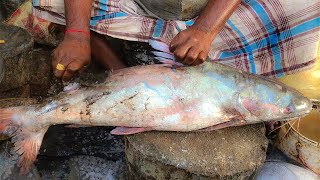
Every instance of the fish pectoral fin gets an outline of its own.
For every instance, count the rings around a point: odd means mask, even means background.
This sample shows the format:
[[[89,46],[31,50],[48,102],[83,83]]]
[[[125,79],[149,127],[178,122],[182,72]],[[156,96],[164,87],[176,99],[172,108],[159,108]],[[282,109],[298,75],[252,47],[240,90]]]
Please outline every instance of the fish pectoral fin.
[[[24,125],[20,122],[24,119],[19,119],[20,115],[15,113],[10,110],[6,109],[0,109],[0,134],[4,134],[12,137],[12,141],[14,144],[14,150],[19,156],[18,167],[20,167],[20,173],[24,175],[28,173],[32,167],[33,164],[37,157],[44,135],[47,131],[48,127],[43,128],[37,131],[33,131],[23,126]]]
[[[229,127],[236,126],[241,126],[247,124],[245,120],[241,118],[242,119],[234,118],[229,121],[225,122],[215,125],[205,128],[195,131],[198,132],[204,132],[217,130]]]
[[[111,131],[111,134],[118,135],[128,135],[135,134],[143,132],[149,131],[153,130],[151,128],[147,128],[133,127],[117,127]]]
[[[229,122],[225,122],[215,125],[201,129],[200,129],[195,132],[205,132],[217,130],[228,127],[235,126],[233,121],[227,121]]]

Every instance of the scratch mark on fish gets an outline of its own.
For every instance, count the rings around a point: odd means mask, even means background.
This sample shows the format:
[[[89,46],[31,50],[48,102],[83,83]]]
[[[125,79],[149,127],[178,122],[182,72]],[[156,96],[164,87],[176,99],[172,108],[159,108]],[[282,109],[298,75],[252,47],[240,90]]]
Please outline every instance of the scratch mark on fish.
[[[39,116],[52,111],[58,109],[56,108],[62,107],[70,104],[67,103],[59,104],[55,101],[54,101],[52,102],[51,102],[46,106],[41,109],[37,115]]]

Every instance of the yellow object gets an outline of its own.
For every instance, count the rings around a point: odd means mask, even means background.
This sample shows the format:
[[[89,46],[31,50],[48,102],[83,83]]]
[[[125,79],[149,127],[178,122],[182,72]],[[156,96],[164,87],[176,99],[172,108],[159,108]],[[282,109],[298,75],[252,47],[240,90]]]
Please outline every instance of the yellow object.
[[[0,40],[0,44],[4,44],[5,42],[5,40]]]
[[[58,65],[57,63],[56,69],[61,71],[65,70],[65,66],[59,63]]]
[[[294,120],[290,123],[295,130],[304,136],[320,144],[320,134],[319,130],[320,124],[320,110],[314,109],[306,116],[301,118],[300,121],[293,124]]]
[[[299,119],[294,120],[290,121],[290,123],[283,125],[280,129],[275,145],[285,154],[289,157],[299,162],[316,173],[316,174],[320,175],[320,135],[319,131],[320,121],[320,101],[313,101],[313,106],[315,107],[311,112],[311,113],[306,116]]]
[[[312,99],[320,100],[320,46],[318,46],[318,50],[317,57],[315,64],[313,68],[299,73],[286,76],[280,79],[279,80],[287,85],[292,87],[296,89],[309,98]]]

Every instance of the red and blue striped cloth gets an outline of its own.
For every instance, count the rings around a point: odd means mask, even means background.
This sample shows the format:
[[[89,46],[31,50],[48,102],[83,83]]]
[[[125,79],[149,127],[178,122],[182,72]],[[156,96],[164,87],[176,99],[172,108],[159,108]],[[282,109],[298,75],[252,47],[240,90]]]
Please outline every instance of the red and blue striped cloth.
[[[239,69],[256,74],[260,74],[277,78],[303,70],[311,67],[316,61],[320,37],[319,29],[320,25],[320,0],[314,0],[295,1],[289,0],[243,0],[239,6],[214,40],[209,55],[212,60],[216,60]],[[93,4],[92,13],[90,24],[92,30],[102,34],[126,40],[146,42],[150,39],[160,39],[168,44],[176,34],[192,25],[195,19],[184,21],[178,21],[158,19],[150,16],[145,16],[138,14],[139,10],[139,6],[132,0],[95,0]],[[65,24],[64,13],[64,0],[33,0],[33,14],[39,17],[58,24]]]

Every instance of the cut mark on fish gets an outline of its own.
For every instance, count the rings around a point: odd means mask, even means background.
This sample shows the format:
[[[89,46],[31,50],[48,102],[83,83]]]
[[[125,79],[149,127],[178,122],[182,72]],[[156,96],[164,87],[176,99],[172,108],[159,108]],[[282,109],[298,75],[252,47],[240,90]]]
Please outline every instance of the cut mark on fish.
[[[83,100],[86,102],[87,106],[89,106],[93,104],[102,98],[103,96],[111,94],[111,92],[108,91],[104,92],[100,94],[96,94],[88,97]]]
[[[137,93],[133,95],[128,98],[129,100],[132,99],[140,93]]]
[[[52,111],[55,110],[60,107],[67,106],[68,104],[69,103],[59,104],[55,101],[54,101],[50,103],[44,107],[39,111],[38,116],[39,116]]]
[[[63,113],[68,110],[68,107],[61,107],[61,110]]]
[[[148,102],[150,98],[151,97],[148,97],[145,102],[144,107],[145,105],[145,110],[148,110],[147,106],[149,105],[149,102]]]

